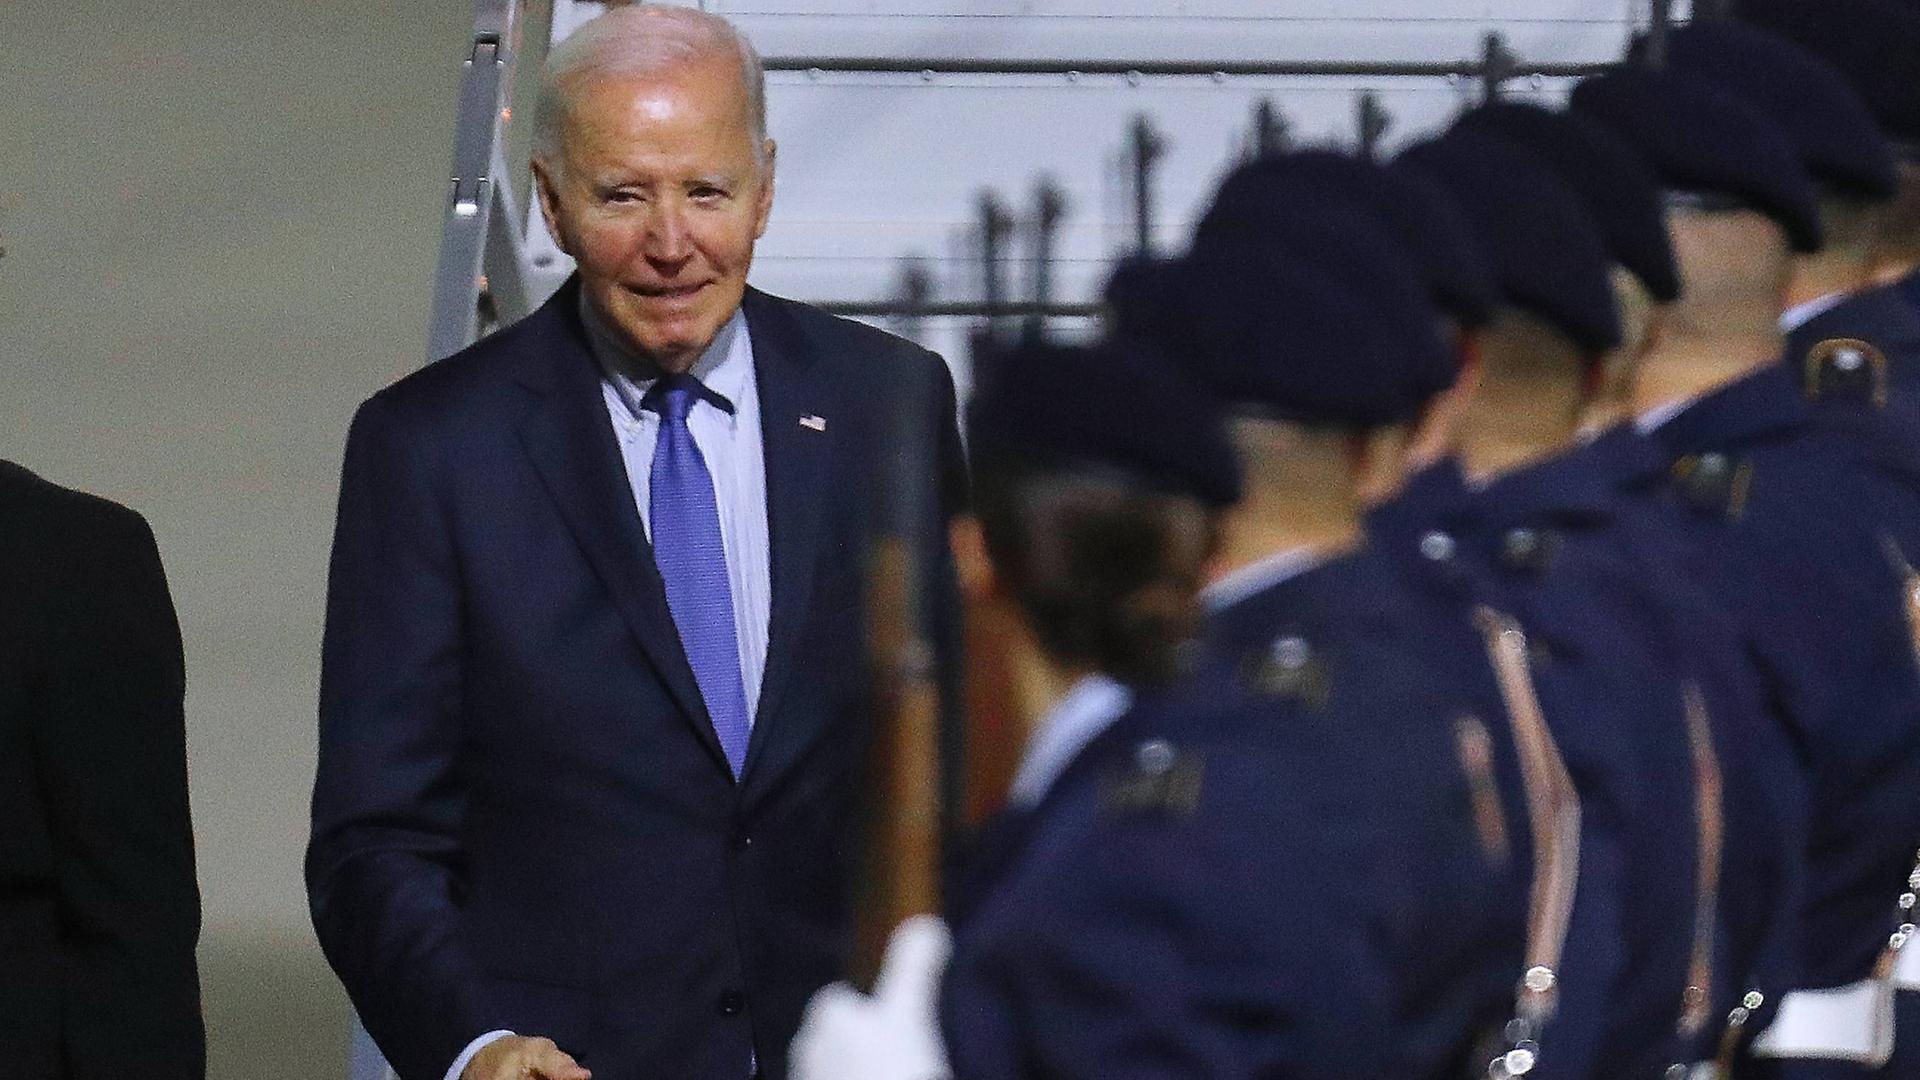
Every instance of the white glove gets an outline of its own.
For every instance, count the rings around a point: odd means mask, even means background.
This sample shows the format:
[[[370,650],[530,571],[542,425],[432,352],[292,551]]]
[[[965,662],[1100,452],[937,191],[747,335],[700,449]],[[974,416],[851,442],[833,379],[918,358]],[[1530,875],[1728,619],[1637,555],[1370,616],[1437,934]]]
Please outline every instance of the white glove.
[[[863,994],[842,981],[820,989],[809,1003],[790,1050],[790,1080],[947,1080],[951,1075],[937,1026],[937,990],[951,951],[951,937],[944,920],[924,914],[902,921],[891,937],[872,995]]]

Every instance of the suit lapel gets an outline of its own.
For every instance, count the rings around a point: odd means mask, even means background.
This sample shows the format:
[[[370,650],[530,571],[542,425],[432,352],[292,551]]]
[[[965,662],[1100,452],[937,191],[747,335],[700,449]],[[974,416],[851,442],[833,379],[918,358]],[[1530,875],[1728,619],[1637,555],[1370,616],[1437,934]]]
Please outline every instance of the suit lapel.
[[[541,352],[534,375],[522,381],[545,394],[519,429],[520,439],[566,524],[666,688],[723,771],[728,767],[673,621],[601,392],[600,377],[577,321],[577,289],[569,283],[538,316],[551,324],[550,332],[532,334]]]
[[[780,717],[780,702],[793,674],[807,621],[822,529],[821,504],[830,497],[824,481],[835,435],[835,402],[812,369],[815,358],[811,347],[789,315],[771,299],[750,289],[743,304],[753,347],[762,418],[772,587],[767,661],[743,778],[775,770],[804,743],[804,731],[795,729],[806,717]]]

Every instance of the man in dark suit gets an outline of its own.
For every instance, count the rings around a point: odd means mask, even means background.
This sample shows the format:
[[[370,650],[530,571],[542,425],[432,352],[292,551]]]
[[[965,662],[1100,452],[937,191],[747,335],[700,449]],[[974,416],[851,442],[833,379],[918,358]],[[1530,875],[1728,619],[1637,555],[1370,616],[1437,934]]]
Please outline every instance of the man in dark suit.
[[[153,536],[141,516],[113,503],[56,486],[11,463],[0,462],[0,1075],[19,1080],[197,1080],[204,1075],[204,1041],[195,957],[200,912],[188,802],[183,708],[184,674],[179,630]]]
[[[726,22],[685,8],[620,7],[578,30],[547,58],[534,143],[541,210],[580,271],[546,306],[519,324],[372,397],[349,433],[330,582],[320,705],[320,752],[307,876],[317,935],[377,1043],[406,1080],[613,1077],[783,1078],[786,1048],[810,993],[842,973],[869,720],[862,620],[864,553],[888,435],[909,418],[923,460],[943,462],[941,498],[925,500],[924,552],[938,582],[952,578],[938,515],[960,492],[952,382],[939,358],[893,337],[745,287],[753,246],[771,210],[773,163],[757,58]]]

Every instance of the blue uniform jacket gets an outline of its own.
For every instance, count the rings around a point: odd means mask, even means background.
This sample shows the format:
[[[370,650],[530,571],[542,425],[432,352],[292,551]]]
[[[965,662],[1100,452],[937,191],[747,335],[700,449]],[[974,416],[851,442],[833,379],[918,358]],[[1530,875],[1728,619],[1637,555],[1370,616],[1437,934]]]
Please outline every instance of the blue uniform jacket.
[[[1451,1077],[1485,1050],[1479,1036],[1500,1027],[1511,1009],[1517,890],[1482,845],[1472,792],[1445,715],[1374,714],[1371,676],[1323,659],[1310,642],[1274,655],[1264,634],[1259,650],[1217,650],[1187,688],[1143,701],[1085,748],[1033,810],[1002,819],[987,835],[978,900],[960,923],[942,1001],[942,1022],[956,1077]]]
[[[1868,408],[1808,401],[1788,368],[1777,364],[1717,389],[1653,432],[1671,464],[1668,482],[1650,487],[1637,505],[1683,546],[1684,571],[1725,606],[1758,654],[1770,705],[1785,717],[1810,774],[1806,897],[1801,909],[1799,986],[1841,986],[1868,976],[1885,946],[1895,907],[1920,842],[1920,675],[1915,666],[1912,554],[1920,549],[1920,475],[1905,444]]]
[[[1529,638],[1530,672],[1540,706],[1581,796],[1579,884],[1561,965],[1561,996],[1556,1017],[1545,1032],[1541,1076],[1656,1076],[1690,1052],[1678,1036],[1699,921],[1692,762],[1680,680],[1647,642],[1636,597],[1603,533],[1615,514],[1606,476],[1552,465],[1521,471],[1474,491],[1450,461],[1415,476],[1403,495],[1372,516],[1377,545],[1407,574],[1428,579],[1430,596],[1452,595],[1428,614],[1436,630],[1425,639],[1450,668],[1488,667],[1487,651],[1477,634],[1460,634],[1476,607],[1490,607],[1517,621]]]
[[[1602,711],[1616,714],[1638,760],[1626,906],[1630,952],[1611,1012],[1605,1061],[1637,1063],[1633,1076],[1655,1066],[1661,1030],[1680,1037],[1665,1053],[1675,1061],[1716,1056],[1732,1009],[1758,988],[1763,1009],[1746,1009],[1749,1032],[1791,980],[1783,961],[1792,955],[1790,912],[1798,901],[1804,822],[1804,772],[1780,719],[1767,708],[1757,667],[1734,622],[1681,569],[1681,549],[1630,502],[1668,477],[1668,461],[1656,443],[1623,426],[1561,456],[1501,479],[1484,493],[1492,582],[1522,619],[1573,666]]]

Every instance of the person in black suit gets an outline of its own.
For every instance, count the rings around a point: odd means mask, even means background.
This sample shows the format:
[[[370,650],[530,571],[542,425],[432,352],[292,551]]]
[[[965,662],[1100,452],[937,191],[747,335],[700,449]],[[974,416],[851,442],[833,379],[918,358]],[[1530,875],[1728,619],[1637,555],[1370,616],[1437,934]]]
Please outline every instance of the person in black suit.
[[[204,1076],[204,1038],[195,955],[200,919],[185,758],[183,657],[179,630],[153,535],[139,514],[108,501],[59,487],[10,462],[0,462],[0,1074],[14,1080],[196,1080]]]
[[[771,211],[773,161],[757,58],[725,21],[681,7],[616,8],[576,31],[547,57],[535,125],[535,168],[542,211],[579,273],[531,317],[378,393],[357,412],[347,443],[323,647],[319,756],[306,875],[317,936],[376,1042],[405,1080],[617,1077],[784,1078],[786,1049],[810,994],[841,974],[848,945],[870,720],[862,611],[873,494],[904,416],[940,490],[916,527],[933,581],[952,585],[943,518],[964,485],[951,380],[939,357],[892,336],[745,287],[753,246]]]

